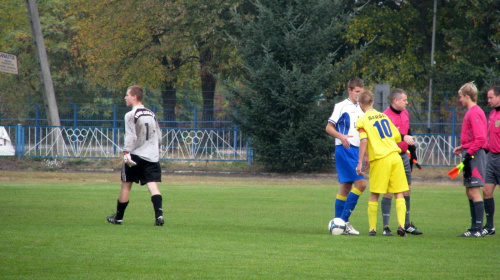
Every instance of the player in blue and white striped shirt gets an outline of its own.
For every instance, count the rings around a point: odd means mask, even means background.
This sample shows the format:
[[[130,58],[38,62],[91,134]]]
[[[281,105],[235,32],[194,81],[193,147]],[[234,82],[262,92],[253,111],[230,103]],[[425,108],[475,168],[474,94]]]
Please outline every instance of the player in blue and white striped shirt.
[[[356,167],[358,162],[360,138],[359,140],[359,133],[356,128],[356,121],[364,114],[357,101],[358,94],[363,91],[364,85],[362,80],[358,78],[351,78],[348,83],[348,98],[343,101],[336,104],[326,127],[326,132],[335,138],[335,161],[340,187],[335,200],[335,211],[334,218],[342,218],[346,223],[345,235],[359,235],[359,232],[353,228],[349,222],[349,218],[357,203],[359,197],[366,187],[366,183],[363,175],[356,174]]]

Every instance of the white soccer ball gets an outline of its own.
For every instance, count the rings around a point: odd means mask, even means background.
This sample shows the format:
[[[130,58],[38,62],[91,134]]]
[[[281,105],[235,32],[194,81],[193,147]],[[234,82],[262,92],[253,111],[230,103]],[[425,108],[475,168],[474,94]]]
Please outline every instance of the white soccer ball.
[[[346,223],[340,218],[335,218],[329,221],[328,228],[329,232],[333,235],[340,235],[345,232],[346,227]]]

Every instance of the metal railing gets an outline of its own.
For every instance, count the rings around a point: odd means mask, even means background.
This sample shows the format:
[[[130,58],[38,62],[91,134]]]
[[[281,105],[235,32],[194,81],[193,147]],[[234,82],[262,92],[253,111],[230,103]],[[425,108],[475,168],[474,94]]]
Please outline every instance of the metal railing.
[[[27,157],[52,158],[120,158],[122,150],[119,143],[123,143],[124,133],[124,128],[81,127],[77,128],[71,127],[27,126],[18,125],[5,127],[12,141],[18,158]],[[161,160],[206,161],[240,161],[252,163],[253,152],[247,140],[238,129],[210,129],[162,128]],[[454,147],[460,143],[459,137],[445,134],[439,135],[419,134],[415,136],[418,160],[421,165],[432,166],[453,166],[458,164],[461,159],[453,154]]]
[[[18,158],[27,157],[58,158],[117,158],[123,154],[119,143],[123,143],[124,137],[124,128],[84,127],[61,127],[39,126],[18,126],[7,126],[6,129],[14,145]],[[236,129],[216,129],[162,128],[161,160],[219,161],[245,161],[251,164],[252,158],[252,152],[245,137]]]

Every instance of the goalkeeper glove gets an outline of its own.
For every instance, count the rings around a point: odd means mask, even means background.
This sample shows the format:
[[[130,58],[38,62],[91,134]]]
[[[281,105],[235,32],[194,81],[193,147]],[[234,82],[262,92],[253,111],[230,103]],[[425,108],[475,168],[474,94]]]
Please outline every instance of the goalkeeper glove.
[[[132,167],[138,164],[132,160],[131,157],[130,153],[128,151],[124,151],[124,155],[123,160],[124,158],[124,163],[128,165],[130,167]]]

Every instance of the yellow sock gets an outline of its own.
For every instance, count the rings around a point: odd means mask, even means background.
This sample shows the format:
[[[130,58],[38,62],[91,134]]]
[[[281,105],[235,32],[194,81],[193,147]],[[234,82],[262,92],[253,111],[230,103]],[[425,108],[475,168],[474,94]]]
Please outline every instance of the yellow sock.
[[[362,192],[356,188],[354,186],[351,191],[353,193],[359,196],[361,196]]]
[[[397,214],[398,225],[404,228],[405,223],[406,211],[406,206],[405,199],[403,198],[397,198],[395,202]]]
[[[375,230],[376,231],[377,218],[378,206],[378,202],[369,202],[368,205],[368,215],[369,227],[369,231]]]
[[[337,194],[336,197],[336,199],[338,199],[342,201],[346,201],[347,197],[345,196],[343,196],[339,194]]]

